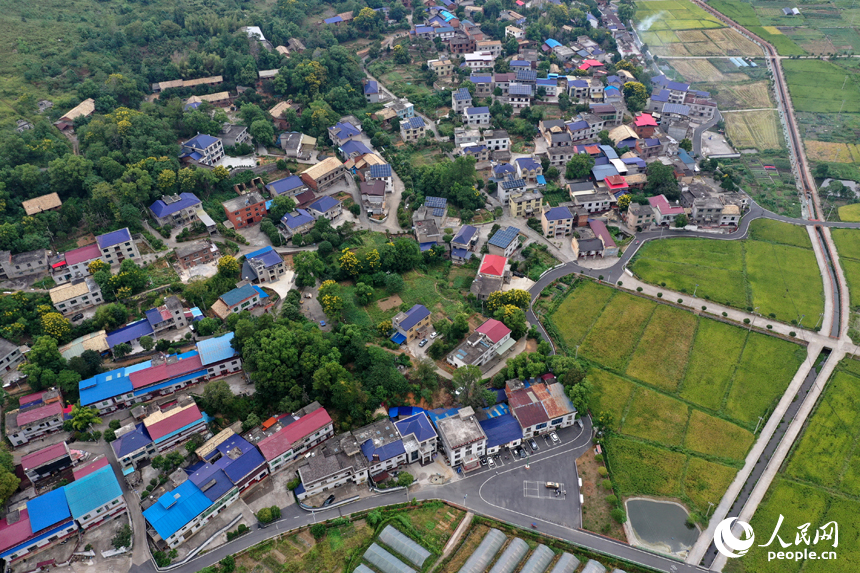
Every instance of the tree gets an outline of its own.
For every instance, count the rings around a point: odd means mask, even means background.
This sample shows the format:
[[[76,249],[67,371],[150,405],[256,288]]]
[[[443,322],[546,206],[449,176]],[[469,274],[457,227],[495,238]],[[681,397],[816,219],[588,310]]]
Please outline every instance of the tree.
[[[325,269],[325,263],[321,260],[316,252],[310,251],[302,251],[294,256],[293,261],[296,274],[296,286],[301,287],[313,286],[316,282],[316,279],[322,274]]]
[[[693,148],[693,144],[691,140],[687,138],[685,138],[680,141],[679,146],[682,150],[683,149],[688,152],[692,152]]]
[[[102,423],[102,419],[98,415],[98,410],[95,408],[87,407],[83,407],[76,404],[72,408],[72,413],[71,424],[74,429],[78,431],[84,431],[91,425],[98,425]]]
[[[680,214],[676,216],[674,223],[676,228],[681,228],[685,227],[688,223],[688,219],[686,215],[687,214]]]
[[[344,248],[338,260],[340,264],[341,269],[353,277],[357,276],[362,270],[362,266],[354,252],[353,252],[348,248]]]
[[[248,131],[258,145],[268,146],[272,145],[274,140],[274,129],[270,121],[266,119],[261,119],[259,120],[255,120],[251,125]]]
[[[127,343],[120,343],[113,347],[112,352],[116,358],[122,358],[131,353],[132,347]]]
[[[384,337],[388,335],[391,330],[393,326],[391,320],[382,320],[377,326],[377,331],[378,335]]]
[[[391,274],[386,276],[385,283],[385,287],[387,292],[391,294],[402,292],[405,287],[405,283],[402,277],[398,274]]]
[[[71,333],[72,328],[71,323],[60,314],[56,312],[50,312],[43,315],[41,320],[43,332],[48,335],[58,340],[62,340]]]
[[[584,378],[580,383],[573,386],[567,387],[567,394],[579,414],[584,415],[589,411],[590,396],[593,387],[590,381]]]
[[[649,96],[649,92],[643,84],[639,82],[628,82],[623,85],[622,91],[628,108],[631,112],[637,112],[643,109]]]
[[[145,351],[151,351],[155,344],[152,336],[145,335],[140,338],[140,343],[142,347]]]
[[[613,142],[609,136],[609,130],[601,130],[598,134],[599,143],[602,145],[609,145],[609,146],[613,145]]]
[[[109,271],[111,266],[100,259],[95,259],[87,265],[88,272],[92,275],[96,274],[100,271]]]
[[[595,162],[594,158],[587,154],[583,153],[576,154],[567,162],[565,176],[568,179],[583,179],[588,177]]]
[[[495,400],[494,394],[483,387],[482,382],[480,369],[472,364],[458,368],[452,376],[452,384],[454,388],[456,399],[465,406],[470,406],[474,408],[482,408],[488,401],[488,395],[492,396],[488,402],[494,404]]]
[[[311,526],[310,531],[314,539],[318,540],[322,539],[325,535],[326,531],[326,526],[321,523],[317,523]]]
[[[131,543],[132,533],[131,527],[127,524],[122,526],[122,527],[112,539],[111,542],[115,549],[119,549],[125,547],[129,547]]]
[[[12,455],[7,450],[5,444],[0,444],[0,505],[5,505],[6,502],[17,489],[21,480],[15,475],[15,466]]]
[[[60,372],[66,365],[66,361],[58,350],[58,344],[56,339],[49,336],[42,336],[35,339],[27,356],[29,364],[37,366],[41,369],[45,370],[49,370],[55,373]]]
[[[395,63],[400,64],[409,64],[411,60],[408,50],[402,44],[398,44],[393,51],[393,58]]]
[[[203,390],[203,397],[206,405],[206,409],[211,411],[212,414],[217,413],[223,413],[231,406],[234,399],[234,395],[228,384],[225,380],[216,380],[206,385]]]
[[[356,284],[354,292],[357,301],[363,306],[367,305],[373,299],[374,291],[373,287],[362,282]]]
[[[397,478],[397,485],[401,487],[409,487],[414,481],[414,476],[407,472],[401,472]]]
[[[631,201],[631,197],[628,193],[618,197],[617,204],[619,211],[626,209],[629,207]]]
[[[676,180],[673,167],[669,165],[665,165],[657,160],[648,164],[646,169],[647,179],[644,190],[649,196],[653,196],[662,194],[669,200],[676,200],[680,198],[680,193],[677,180]]]
[[[272,221],[277,224],[282,219],[284,215],[293,211],[296,209],[296,204],[294,199],[286,195],[278,195],[272,200],[272,204],[269,210],[269,216]]]
[[[260,425],[260,419],[256,414],[252,412],[252,413],[248,415],[244,422],[242,424],[242,431],[245,432],[259,425]]]
[[[217,266],[219,275],[226,277],[232,277],[239,273],[240,266],[237,260],[232,255],[223,255],[218,261]]]

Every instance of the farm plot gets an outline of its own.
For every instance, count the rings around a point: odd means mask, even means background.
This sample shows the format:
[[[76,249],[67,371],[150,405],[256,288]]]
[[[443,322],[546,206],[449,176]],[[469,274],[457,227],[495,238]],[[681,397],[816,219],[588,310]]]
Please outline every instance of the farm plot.
[[[742,81],[749,78],[742,74],[724,74],[717,69],[710,61],[701,59],[681,60],[675,59],[669,61],[670,65],[688,82],[692,83],[701,82],[725,82]]]
[[[554,314],[553,321],[560,332],[569,349],[581,344],[586,335],[593,325],[614,293],[612,289],[603,288],[590,281],[580,285],[567,296]],[[577,309],[574,315],[573,309]]]
[[[783,66],[791,97],[795,110],[811,112],[834,112],[855,113],[860,112],[860,75],[846,68],[828,61],[814,60],[784,60]]]
[[[733,480],[737,472],[736,468],[723,465],[695,457],[689,457],[684,477],[683,485],[685,494],[695,506],[703,509],[710,508],[709,503],[716,503],[715,499],[720,499],[726,491]]]
[[[638,387],[635,392],[621,430],[623,434],[655,442],[668,446],[679,446],[684,439],[689,414],[687,405],[679,401],[644,387]]]
[[[649,0],[636,3],[635,21],[640,22],[654,16],[655,18],[650,24],[649,31],[668,30],[682,30],[716,28],[722,28],[723,24],[718,19],[694,4],[684,0]]]
[[[854,309],[860,308],[860,230],[854,229],[831,229],[831,235],[837,248],[842,268],[848,283],[850,300],[850,306]],[[844,219],[842,211],[843,207],[840,211],[840,218]],[[860,204],[848,206],[853,207]]]
[[[735,372],[724,410],[725,415],[751,428],[755,426],[759,416],[765,415],[777,402],[799,367],[806,358],[805,350],[801,346],[762,334],[750,333]]]
[[[689,422],[684,444],[687,448],[706,455],[737,460],[742,460],[754,441],[754,435],[748,430],[726,421],[709,415],[699,410],[693,410]]]
[[[783,321],[799,320],[801,315],[817,318],[823,309],[823,287],[814,254],[807,238],[806,249],[791,245],[801,244],[800,229],[793,229],[789,224],[754,221],[751,226],[754,237],[757,232],[763,237],[776,237],[784,230],[785,238],[778,240],[795,242],[787,244],[748,239],[743,241],[714,241],[706,239],[667,239],[646,243],[639,252],[630,268],[641,280],[682,292],[692,293],[698,283],[697,296],[739,308],[758,307],[759,314]]]
[[[580,349],[581,355],[613,370],[620,371],[625,367],[640,338],[641,333],[648,321],[654,309],[654,303],[638,297],[618,292],[607,304],[591,331],[585,338]]]
[[[781,244],[803,248],[807,249],[811,248],[811,241],[805,226],[797,225],[788,225],[774,220],[766,219],[756,220],[756,223],[750,227],[750,238],[754,240]]]
[[[697,318],[689,312],[660,304],[655,310],[628,365],[626,374],[667,391],[674,392],[684,375],[697,324]]]
[[[745,344],[747,335],[743,330],[724,323],[711,320],[701,320],[697,330],[692,352],[690,356],[688,369],[679,393],[680,397],[710,410],[717,411],[721,408],[722,402],[731,383],[735,368]]]
[[[730,28],[723,28],[719,29],[706,30],[705,34],[725,55],[732,56],[760,56],[764,53],[760,47],[735,30]]]
[[[762,81],[732,85],[720,84],[709,84],[705,86],[710,92],[722,112],[729,110],[772,108],[774,104],[771,98],[768,82]],[[741,76],[740,80],[746,78],[745,74],[724,74],[731,81],[738,81],[735,76]]]
[[[723,111],[726,127],[726,131],[733,145],[739,149],[757,149],[762,150],[783,148],[784,142],[776,111],[768,110],[750,110],[744,111],[740,110],[730,111]]]
[[[631,382],[619,376],[598,368],[592,368],[588,374],[589,379],[594,385],[594,394],[592,399],[591,408],[593,412],[599,415],[605,413],[611,414],[614,428],[618,429],[621,425],[626,408],[636,386]]]
[[[809,159],[816,161],[844,163],[853,163],[860,162],[860,146],[854,144],[835,142],[829,142],[813,140],[803,140]]]

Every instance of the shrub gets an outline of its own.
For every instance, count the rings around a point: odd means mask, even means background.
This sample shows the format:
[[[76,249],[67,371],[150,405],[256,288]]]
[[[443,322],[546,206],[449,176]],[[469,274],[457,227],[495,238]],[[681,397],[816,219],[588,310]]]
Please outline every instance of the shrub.
[[[722,312],[722,316],[725,317],[727,317],[727,315],[728,317],[727,312]]]
[[[120,428],[121,424],[119,420],[115,419],[109,422],[109,428],[112,430],[116,430]]]
[[[642,292],[643,290],[643,288],[641,287],[637,287],[637,292]]]
[[[600,463],[604,462],[604,458],[602,454],[596,454],[594,457],[595,462]]]
[[[618,501],[618,497],[614,495],[610,495],[605,497],[605,501],[611,505],[615,505]]]
[[[773,328],[772,325],[769,324],[765,327],[769,330]]]
[[[272,505],[269,509],[272,515],[273,521],[281,518],[281,509],[276,505]]]
[[[704,311],[708,308],[707,307],[703,305],[701,308],[702,311]]]
[[[621,524],[625,523],[627,520],[626,512],[620,508],[614,508],[610,513],[611,517],[617,522]]]
[[[660,285],[660,286],[665,287],[666,287],[666,283],[665,282],[661,282]]]
[[[750,324],[750,319],[748,318],[744,318],[743,323],[747,325]]]
[[[612,484],[611,480],[607,479],[602,480],[602,484],[605,489],[612,490]]]
[[[265,507],[258,511],[257,516],[258,521],[265,524],[273,521],[273,520],[270,508]]]
[[[119,549],[123,547],[129,547],[131,544],[132,531],[128,523],[121,528],[113,538],[111,542],[115,549]]]
[[[658,298],[662,298],[663,294],[662,292],[658,292],[657,295]]]
[[[623,284],[623,282],[622,281],[618,281],[617,284],[618,286],[622,286]]]
[[[602,467],[602,466],[598,468],[598,473],[601,477],[605,477],[608,476],[608,471],[606,467]]]
[[[291,491],[295,490],[301,483],[300,479],[298,478],[294,478],[294,479],[287,482],[287,488]]]
[[[790,331],[789,334],[790,337],[795,337],[796,335],[796,333],[794,331]]]
[[[683,303],[683,299],[679,298],[678,300],[677,298],[677,303],[679,304]]]
[[[86,551],[91,551],[93,548],[92,544],[87,544],[84,549]]]
[[[317,540],[321,539],[325,536],[326,530],[326,525],[318,523],[311,526],[310,531],[313,537]]]

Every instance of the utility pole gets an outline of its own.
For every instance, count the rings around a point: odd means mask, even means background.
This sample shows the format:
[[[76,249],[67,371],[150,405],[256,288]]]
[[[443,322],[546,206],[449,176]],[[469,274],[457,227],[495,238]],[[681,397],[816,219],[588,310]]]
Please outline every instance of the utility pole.
[[[756,434],[763,418],[762,416],[759,416],[759,419],[756,427],[754,431],[754,435]]]
[[[700,284],[696,284],[695,287],[693,296],[695,299],[696,295],[697,289],[699,285]]]

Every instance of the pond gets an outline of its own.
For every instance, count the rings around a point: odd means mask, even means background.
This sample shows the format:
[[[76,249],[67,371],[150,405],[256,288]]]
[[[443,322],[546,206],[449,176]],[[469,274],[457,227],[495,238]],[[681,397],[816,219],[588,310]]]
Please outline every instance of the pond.
[[[681,505],[672,502],[638,498],[627,500],[626,506],[630,525],[641,544],[652,549],[673,554],[680,554],[689,550],[697,540],[700,532],[697,527],[689,528],[686,524],[688,513]]]

